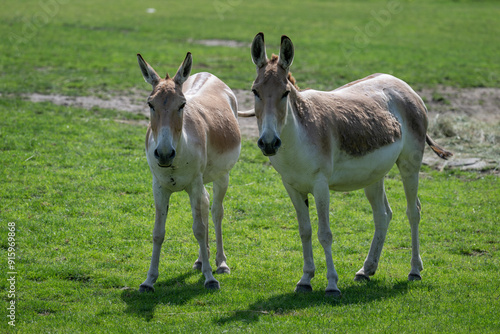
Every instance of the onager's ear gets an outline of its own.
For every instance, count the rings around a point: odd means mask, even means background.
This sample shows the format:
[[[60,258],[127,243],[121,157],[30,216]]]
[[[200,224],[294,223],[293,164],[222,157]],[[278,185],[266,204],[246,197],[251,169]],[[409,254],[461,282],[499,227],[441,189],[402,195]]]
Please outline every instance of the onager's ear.
[[[159,75],[158,75],[152,67],[145,61],[141,55],[142,54],[137,54],[137,56],[138,62],[144,78],[146,82],[150,84],[154,87],[155,86],[159,83],[160,79]]]
[[[287,36],[283,35],[281,38],[281,44],[278,64],[279,64],[283,69],[288,70],[291,65],[292,65],[294,56],[294,49],[292,41]]]
[[[252,43],[251,48],[252,62],[258,67],[256,68],[260,68],[266,64],[267,64],[267,58],[265,45],[264,40],[264,34],[260,31],[255,37]]]
[[[188,52],[183,62],[180,66],[174,78],[174,82],[179,85],[181,85],[187,80],[190,75],[191,70],[192,66],[192,56],[190,52]]]

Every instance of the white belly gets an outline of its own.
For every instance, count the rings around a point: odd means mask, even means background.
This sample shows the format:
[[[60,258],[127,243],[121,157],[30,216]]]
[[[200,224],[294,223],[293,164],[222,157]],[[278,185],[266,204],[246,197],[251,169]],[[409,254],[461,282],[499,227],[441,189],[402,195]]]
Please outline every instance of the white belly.
[[[343,152],[339,152],[331,159],[325,159],[312,150],[306,151],[301,151],[306,153],[289,155],[284,152],[270,158],[272,165],[282,177],[283,181],[291,185],[297,190],[303,193],[312,193],[315,185],[319,182],[328,182],[329,188],[335,191],[350,191],[364,188],[381,179],[384,175],[388,173],[398,158],[403,144],[401,140],[376,150],[361,157],[354,157]]]
[[[353,157],[341,152],[334,162],[333,170],[329,180],[329,189],[337,191],[349,191],[363,188],[379,180],[391,170],[400,154],[402,146],[402,140],[383,147],[361,157]]]

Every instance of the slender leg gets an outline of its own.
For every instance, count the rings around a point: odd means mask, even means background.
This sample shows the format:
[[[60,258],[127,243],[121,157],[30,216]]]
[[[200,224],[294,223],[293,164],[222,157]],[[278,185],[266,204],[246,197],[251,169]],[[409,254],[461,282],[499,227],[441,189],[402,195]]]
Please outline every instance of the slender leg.
[[[371,204],[375,228],[374,236],[371,245],[370,249],[363,266],[356,274],[355,279],[356,281],[369,280],[369,276],[374,275],[378,266],[380,257],[382,251],[390,221],[392,217],[392,211],[387,200],[384,188],[384,179],[382,178],[381,180],[365,189],[365,194]]]
[[[332,234],[329,221],[329,202],[330,196],[328,184],[326,179],[322,179],[317,182],[314,188],[313,193],[316,203],[318,218],[318,239],[324,250],[327,268],[327,273],[328,285],[326,289],[326,294],[335,297],[340,297],[341,293],[337,286],[338,279],[338,275],[335,269],[332,257],[332,252],[331,248],[332,242]]]
[[[209,229],[208,218],[207,219],[205,226],[205,235],[206,249],[208,253],[208,258],[210,258],[210,254],[209,235]],[[202,269],[202,251],[200,247],[199,252],[198,259],[194,262],[193,269],[201,271]],[[202,217],[208,217],[208,213],[208,206],[204,206],[201,208],[205,211],[202,212]],[[204,195],[207,199],[208,203],[210,203],[210,197],[208,193],[204,187],[203,186],[203,191]]]
[[[419,177],[418,172],[412,174],[403,176],[403,181],[407,203],[407,209],[406,213],[411,227],[412,249],[411,266],[411,270],[408,276],[408,280],[421,280],[420,270],[421,272],[423,269],[423,263],[420,256],[419,247],[419,227],[421,206],[417,195],[418,191],[418,183]]]
[[[407,208],[406,212],[411,228],[412,251],[411,262],[411,270],[408,276],[408,280],[421,280],[420,270],[421,272],[423,269],[423,264],[420,256],[419,247],[419,232],[420,214],[421,206],[418,197],[418,190],[419,174],[423,153],[423,146],[421,147],[416,147],[406,152],[400,158],[397,163],[403,182],[407,204]],[[422,138],[422,143],[424,142]]]
[[[216,257],[216,264],[217,268],[216,272],[220,274],[223,273],[230,273],[230,269],[226,263],[227,259],[224,250],[223,246],[222,229],[222,221],[224,213],[223,200],[227,190],[229,182],[229,174],[225,174],[224,176],[217,180],[213,184],[213,201],[211,209],[212,214],[212,218],[214,225],[215,229],[217,250]]]
[[[213,277],[212,270],[210,265],[207,244],[209,201],[209,196],[202,182],[202,178],[200,176],[199,180],[193,182],[187,190],[189,195],[192,209],[193,223],[193,233],[199,244],[200,250],[199,254],[202,265],[201,270],[205,277],[205,282],[204,284],[207,289],[219,289],[219,282]]]
[[[163,190],[156,180],[157,179],[153,178],[153,191],[156,211],[155,218],[155,222],[153,232],[153,248],[151,261],[149,270],[147,276],[147,278],[140,286],[139,292],[155,291],[153,286],[159,275],[158,269],[161,249],[165,233],[165,226],[168,210],[169,201],[171,193]]]
[[[296,211],[299,227],[299,233],[301,238],[303,250],[303,258],[304,262],[303,271],[303,275],[299,282],[297,283],[295,291],[298,292],[307,292],[312,291],[311,280],[314,276],[315,270],[313,255],[311,238],[312,234],[312,230],[309,213],[307,194],[303,194],[297,191],[287,183],[283,182]]]

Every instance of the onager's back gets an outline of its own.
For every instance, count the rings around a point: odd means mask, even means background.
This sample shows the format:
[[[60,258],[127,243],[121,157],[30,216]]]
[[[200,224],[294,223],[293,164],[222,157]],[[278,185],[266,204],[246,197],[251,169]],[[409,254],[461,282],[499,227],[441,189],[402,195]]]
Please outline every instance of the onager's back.
[[[209,261],[208,240],[209,195],[204,186],[207,182],[213,182],[213,201],[211,210],[216,233],[217,252],[216,257],[217,273],[230,273],[223,247],[221,224],[223,213],[223,199],[228,188],[229,172],[239,157],[241,141],[237,118],[237,105],[235,95],[222,81],[208,73],[199,73],[189,77],[192,64],[192,54],[188,54],[174,77],[160,78],[153,68],[138,54],[138,61],[145,80],[152,85],[153,90],[148,99],[148,104],[151,109],[151,122],[146,135],[146,155],[153,177],[153,191],[156,209],[155,224],[153,232],[153,253],[146,281],[141,284],[140,291],[152,291],[158,276],[159,257],[165,233],[165,227],[170,197],[173,192],[185,190],[189,194],[193,218],[193,231],[200,247],[199,256],[194,265],[195,269],[201,269],[205,277],[205,287],[211,289],[219,289],[219,283],[213,276]]]

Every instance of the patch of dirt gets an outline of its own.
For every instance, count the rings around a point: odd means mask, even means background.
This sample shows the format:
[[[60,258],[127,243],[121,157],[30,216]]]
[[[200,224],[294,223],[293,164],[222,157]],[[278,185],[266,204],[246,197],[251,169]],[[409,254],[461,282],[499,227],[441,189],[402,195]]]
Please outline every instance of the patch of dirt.
[[[496,122],[500,121],[500,89],[496,88],[464,88],[460,89],[449,87],[441,86],[434,89],[425,89],[417,92],[424,100],[429,110],[429,115],[431,119],[433,115],[451,113],[458,115],[463,115],[485,122]]]
[[[437,87],[432,89],[425,89],[417,92],[424,99],[429,111],[429,132],[438,143],[455,154],[449,162],[441,160],[428,150],[424,156],[424,163],[438,169],[457,168],[465,170],[486,171],[500,173],[500,152],[497,147],[500,140],[500,88],[465,88]],[[134,91],[128,94],[112,94],[105,96],[79,96],[45,95],[37,94],[25,95],[25,98],[33,102],[46,102],[89,109],[96,107],[138,113],[149,116],[149,110],[144,101],[147,95],[147,91]],[[253,118],[239,118],[240,128],[243,136],[253,139],[258,137],[257,121]],[[240,110],[249,110],[253,108],[253,94],[248,90],[234,90]],[[146,122],[135,122],[145,127]],[[120,121],[129,123],[135,121]]]
[[[69,96],[53,94],[49,95],[36,94],[26,95],[25,97],[32,102],[50,102],[59,105],[78,107],[86,109],[91,109],[95,107],[106,109],[112,109],[138,113],[150,114],[145,102],[140,102],[140,100],[145,101],[145,97],[140,98],[137,96],[109,96],[105,97],[89,96]]]

